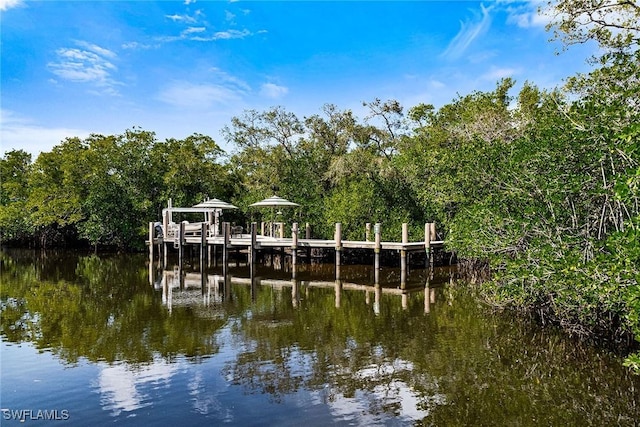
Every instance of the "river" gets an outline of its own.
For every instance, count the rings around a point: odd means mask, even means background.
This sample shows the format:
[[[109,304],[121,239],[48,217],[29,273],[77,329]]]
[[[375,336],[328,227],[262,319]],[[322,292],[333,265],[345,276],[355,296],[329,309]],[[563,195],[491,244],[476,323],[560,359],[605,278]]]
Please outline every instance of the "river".
[[[473,287],[455,280],[455,268],[412,268],[401,287],[398,268],[383,265],[380,286],[372,286],[373,267],[343,264],[337,281],[333,264],[302,264],[292,273],[291,266],[268,263],[251,269],[242,263],[232,264],[225,273],[220,266],[173,266],[163,268],[143,255],[93,255],[71,252],[0,251],[1,366],[1,425],[162,425],[321,426],[330,425],[541,426],[629,426],[640,425],[640,377],[628,374],[619,355],[569,339],[552,328],[541,328],[524,319],[495,312],[477,301]]]

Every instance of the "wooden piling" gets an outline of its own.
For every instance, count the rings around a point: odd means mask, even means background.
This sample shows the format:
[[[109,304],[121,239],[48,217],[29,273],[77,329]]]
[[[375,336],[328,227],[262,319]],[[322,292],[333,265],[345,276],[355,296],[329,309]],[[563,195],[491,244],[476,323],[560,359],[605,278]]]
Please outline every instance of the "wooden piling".
[[[249,254],[249,261],[250,265],[254,265],[256,262],[256,258],[257,228],[257,224],[256,222],[252,222],[250,226],[251,242],[250,241]]]
[[[201,234],[200,257],[200,261],[201,271],[204,271],[207,261],[207,234],[208,224],[204,222],[201,225]]]
[[[148,228],[149,234],[149,255],[150,261],[152,264],[154,257],[154,243],[155,229],[154,224],[153,222],[149,222],[149,230]]]
[[[184,252],[185,238],[185,236],[184,238],[185,232],[185,223],[184,221],[180,223],[178,241],[178,247],[179,267],[181,271],[183,267]]]
[[[433,241],[437,240],[436,230],[436,226],[435,222],[431,222],[429,226],[430,228],[429,234],[430,238],[430,248],[431,250],[431,241]],[[430,250],[430,263],[432,266],[434,263],[434,259],[433,254]]]
[[[226,277],[226,273],[228,268],[228,252],[230,240],[230,223],[224,221],[222,225],[223,227],[223,245],[222,252],[223,273]]]
[[[297,257],[298,235],[298,223],[293,223],[292,226],[292,243],[291,247],[292,259],[292,263],[294,267],[294,269],[297,264]]]
[[[428,268],[430,263],[431,255],[431,232],[430,223],[425,223],[424,230],[424,240],[426,257],[425,262],[425,268]]]
[[[400,252],[401,254],[401,290],[406,288],[407,264],[407,251],[405,246],[408,242],[408,224],[403,222],[402,227],[402,242],[403,246]]]
[[[374,284],[378,285],[379,283],[380,262],[381,240],[381,223],[376,223],[374,227],[375,240],[374,253]]]
[[[305,225],[305,239],[310,240],[311,238],[311,227],[309,223],[307,222]],[[307,247],[307,259],[310,264],[311,252],[311,246]]]
[[[167,242],[169,221],[168,214],[168,212],[164,211],[163,212],[162,216],[163,236],[163,242],[162,244],[163,248],[162,252],[163,256],[163,268],[166,268],[167,264],[168,252]]]
[[[341,264],[342,239],[341,223],[336,223],[335,226],[335,233],[334,237],[335,243],[335,257],[336,269],[339,269]]]
[[[368,242],[370,241],[371,223],[366,223],[365,226],[365,241]]]

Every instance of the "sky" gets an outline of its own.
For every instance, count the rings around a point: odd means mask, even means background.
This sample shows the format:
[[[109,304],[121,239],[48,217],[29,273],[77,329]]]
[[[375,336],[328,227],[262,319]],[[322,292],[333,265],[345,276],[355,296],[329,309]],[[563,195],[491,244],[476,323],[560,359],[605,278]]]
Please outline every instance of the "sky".
[[[21,148],[35,156],[49,151],[68,137],[86,138],[91,132],[106,135],[122,134],[133,127],[155,132],[158,140],[181,139],[198,132],[212,137],[226,152],[235,149],[222,138],[221,129],[246,110],[263,111],[278,105],[302,118],[321,113],[324,104],[333,104],[363,119],[368,114],[362,102],[395,99],[406,109],[425,102],[438,108],[474,91],[492,91],[500,79],[510,76],[517,82],[513,94],[527,81],[543,89],[559,87],[567,77],[589,70],[588,57],[594,53],[589,46],[573,47],[563,52],[561,43],[550,41],[552,35],[544,29],[549,18],[536,12],[541,0],[447,1],[228,1],[199,0],[163,1],[48,1],[0,0],[1,86],[0,153]]]

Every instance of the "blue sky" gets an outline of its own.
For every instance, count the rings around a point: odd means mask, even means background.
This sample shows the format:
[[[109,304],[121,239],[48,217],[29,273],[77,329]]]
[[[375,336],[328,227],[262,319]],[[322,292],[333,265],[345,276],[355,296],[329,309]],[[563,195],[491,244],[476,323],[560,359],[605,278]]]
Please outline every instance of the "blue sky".
[[[406,108],[426,102],[439,107],[475,90],[492,90],[500,78],[513,77],[519,85],[528,81],[542,88],[554,88],[571,75],[588,70],[586,60],[593,51],[591,46],[579,46],[557,55],[563,46],[549,41],[551,36],[544,27],[548,19],[535,13],[541,1],[334,1],[300,2],[183,0],[177,1],[48,1],[1,0],[1,152],[21,148],[35,155],[49,150],[68,136],[86,137],[91,133],[120,134],[134,126],[156,132],[158,139],[184,138],[196,132],[211,136],[226,150],[231,152],[219,132],[235,116],[248,109],[262,110],[279,105],[301,117],[321,113],[321,107],[329,102],[365,118],[362,101],[396,99]]]

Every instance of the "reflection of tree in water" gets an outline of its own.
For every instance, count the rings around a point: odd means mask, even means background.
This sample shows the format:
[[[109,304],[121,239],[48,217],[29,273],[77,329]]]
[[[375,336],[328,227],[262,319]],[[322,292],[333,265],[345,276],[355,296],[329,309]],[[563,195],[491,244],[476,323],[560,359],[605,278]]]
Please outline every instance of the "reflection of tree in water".
[[[44,272],[33,267],[34,263],[17,262],[2,253],[2,316],[0,323],[4,337],[10,342],[33,342],[36,348],[51,351],[67,362],[74,363],[83,357],[93,361],[150,363],[156,354],[170,360],[179,355],[197,359],[216,353],[219,348],[214,336],[224,323],[224,319],[214,320],[193,316],[188,307],[178,308],[170,314],[162,308],[160,298],[148,285],[143,259],[135,256],[104,258],[93,256],[74,257],[75,277],[64,273],[65,279],[61,279],[59,274],[52,274],[55,279],[51,280]],[[54,271],[69,270],[68,260],[59,259],[60,267]]]
[[[423,315],[414,316],[416,310],[402,311],[400,298],[396,295],[384,296],[380,316],[376,316],[371,305],[365,304],[363,292],[344,292],[341,308],[335,308],[335,294],[333,289],[311,289],[299,310],[293,309],[290,304],[274,304],[273,289],[264,288],[259,290],[251,315],[239,318],[233,326],[235,335],[241,338],[240,351],[234,363],[227,366],[226,372],[235,384],[243,386],[248,393],[267,393],[277,403],[300,390],[305,390],[338,412],[348,407],[370,415],[405,416],[409,413],[424,417],[432,406],[444,402],[432,377],[428,373],[415,370],[412,362],[405,359],[407,349],[406,340],[411,329],[419,328],[414,319],[425,320]],[[411,299],[413,308],[424,309],[424,303],[420,293]],[[420,347],[427,350],[430,346],[425,339]],[[414,408],[407,407],[410,402]]]
[[[640,418],[640,378],[632,378],[610,354],[566,339],[552,330],[541,330],[525,321],[488,313],[466,289],[450,287],[438,291],[438,304],[425,316],[421,293],[411,294],[407,310],[402,310],[398,296],[383,294],[377,317],[360,292],[343,291],[341,308],[335,308],[335,292],[330,289],[310,289],[296,310],[284,296],[287,292],[262,287],[249,314],[239,316],[233,326],[239,349],[236,360],[225,368],[229,379],[250,393],[267,393],[277,403],[305,389],[335,412],[347,417],[362,413],[359,421],[368,422],[370,417],[399,417],[435,425],[630,425]]]

